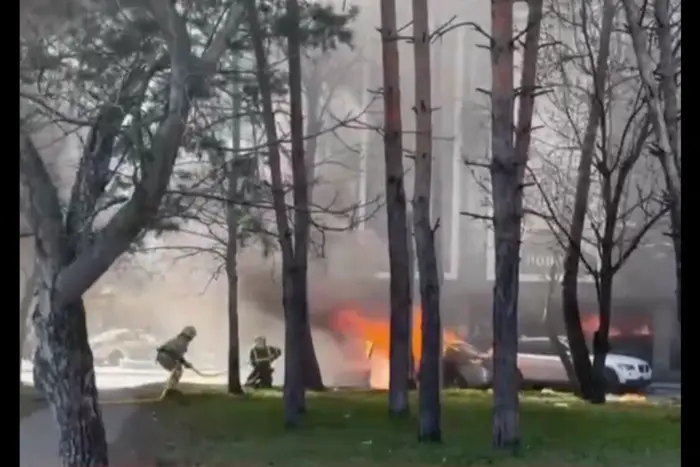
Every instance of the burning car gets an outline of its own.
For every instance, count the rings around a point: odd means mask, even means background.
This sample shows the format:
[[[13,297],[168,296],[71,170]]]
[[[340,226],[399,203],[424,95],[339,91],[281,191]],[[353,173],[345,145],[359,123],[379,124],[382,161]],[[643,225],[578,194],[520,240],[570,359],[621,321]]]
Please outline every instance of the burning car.
[[[490,362],[490,354],[483,353],[471,345],[464,341],[454,341],[446,344],[443,354],[443,387],[478,388],[484,389],[489,387],[491,383],[492,377]]]
[[[387,389],[389,385],[389,322],[380,319],[370,318],[353,310],[343,310],[334,315],[331,326],[337,336],[346,357],[344,368],[336,378],[336,386],[361,386],[379,389]],[[476,388],[487,388],[492,380],[489,368],[490,355],[483,353],[457,336],[457,334],[448,330],[443,334],[443,387]],[[416,311],[413,316],[411,343],[411,348],[416,368],[418,368],[421,352],[421,339],[420,332],[421,326],[420,313]]]

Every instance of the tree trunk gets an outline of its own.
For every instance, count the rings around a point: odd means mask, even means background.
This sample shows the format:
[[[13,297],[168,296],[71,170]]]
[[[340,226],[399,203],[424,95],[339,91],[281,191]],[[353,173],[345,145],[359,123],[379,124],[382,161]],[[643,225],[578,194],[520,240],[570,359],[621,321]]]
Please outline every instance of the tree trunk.
[[[236,257],[237,253],[237,237],[230,238],[237,232],[237,228],[233,233],[229,230],[229,241],[227,249],[227,265],[226,265],[228,280],[228,316],[229,334],[228,357],[228,372],[227,389],[229,394],[243,394],[243,390],[240,379],[240,356],[239,333],[238,304],[238,286],[237,263]]]
[[[521,183],[524,179],[525,168],[528,160],[531,141],[533,116],[537,83],[537,66],[541,25],[542,18],[543,0],[528,0],[528,15],[525,38],[520,86],[518,117],[515,139],[515,156],[519,161],[519,176]]]
[[[324,389],[319,367],[314,350],[309,318],[308,295],[308,253],[310,226],[309,183],[307,176],[308,166],[305,155],[304,139],[300,36],[299,31],[300,16],[298,0],[287,0],[286,5],[289,22],[288,43],[291,145],[291,160],[293,180],[294,215],[294,265],[295,269],[293,278],[294,298],[292,309],[297,318],[296,323],[298,327],[296,331],[300,348],[299,364],[304,387],[313,386],[317,389]],[[301,411],[305,411],[305,401],[303,387],[298,405]]]
[[[610,248],[607,255],[603,254],[602,263],[598,291],[599,319],[598,329],[594,332],[593,345],[593,355],[592,374],[593,384],[590,402],[597,404],[605,403],[606,399],[605,361],[609,350],[609,336],[611,316],[612,295],[613,277],[611,263]]]
[[[316,183],[318,139],[324,124],[322,116],[325,108],[321,106],[322,83],[319,71],[314,60],[307,60],[303,66],[304,71],[308,73],[304,79],[305,83],[304,87],[306,108],[304,115],[306,120],[305,131],[305,155],[308,186],[307,184],[309,205],[314,205],[314,191]],[[314,232],[309,232],[309,242],[316,241]],[[319,243],[322,243],[322,238],[319,238]],[[317,233],[322,235],[322,231]]]
[[[294,429],[298,427],[300,422],[300,415],[305,412],[304,376],[302,366],[303,353],[301,336],[302,324],[299,320],[300,316],[296,307],[299,300],[296,293],[300,280],[294,276],[298,274],[293,260],[283,260],[283,282],[283,305],[285,313],[285,375],[283,391],[284,417],[284,424],[286,429]]]
[[[680,64],[680,58],[674,57],[669,6],[670,0],[655,0],[657,31],[659,42],[659,61],[660,89],[663,96],[664,112],[664,121],[666,125],[671,153],[661,158],[666,166],[663,170],[666,181],[668,191],[674,193],[670,196],[671,204],[670,212],[674,252],[676,280],[677,318],[680,325],[681,317],[681,287],[682,283],[681,268],[681,190],[680,186],[681,158],[680,115],[676,79],[676,73]]]
[[[491,172],[495,245],[495,277],[493,307],[493,358],[494,362],[493,391],[494,404],[492,434],[494,447],[498,449],[516,449],[520,444],[517,354],[518,320],[517,315],[522,207],[522,194],[519,174],[525,170],[519,166],[513,143],[513,51],[511,46],[513,27],[512,1],[508,0],[492,0],[492,40],[491,44],[492,76],[491,104],[492,152]]]
[[[29,316],[29,311],[34,301],[37,285],[39,272],[35,262],[31,273],[26,279],[24,287],[24,293],[20,303],[19,342],[20,357],[19,360],[19,368],[20,386],[21,384],[22,363],[24,352],[24,348],[28,332],[27,331]]]
[[[302,367],[304,382],[304,387],[309,390],[316,391],[322,391],[326,390],[323,380],[313,340],[311,329],[311,325],[308,312],[305,314],[301,337],[303,345]],[[308,310],[308,302],[306,306]]]
[[[409,327],[408,331],[409,341],[409,389],[416,389],[418,369],[417,364],[420,360],[420,356],[413,353],[414,320],[413,315],[414,311],[413,304],[419,302],[416,293],[416,260],[414,236],[414,220],[412,211],[410,206],[407,206],[406,213],[406,219],[407,227],[406,229],[407,237],[408,259],[409,295],[411,301],[409,306],[410,312]]]
[[[634,154],[620,165],[616,179],[615,191],[613,190],[612,169],[602,172],[601,199],[605,215],[603,231],[599,244],[599,249],[601,258],[600,271],[596,281],[599,321],[598,329],[594,332],[593,345],[593,353],[594,357],[592,366],[593,388],[593,393],[590,400],[594,403],[604,403],[607,386],[605,378],[605,362],[609,347],[609,335],[611,316],[613,281],[615,271],[612,263],[613,251],[616,240],[616,227],[621,220],[618,215],[623,191],[626,185],[627,175],[633,166]],[[617,246],[622,250],[620,254],[621,258],[626,254],[624,244]],[[640,132],[640,141],[644,141],[646,133],[644,129]],[[605,160],[601,162],[607,166],[609,161]],[[641,154],[641,146],[638,154]]]
[[[553,316],[551,312],[551,301],[554,294],[559,273],[559,256],[553,253],[555,260],[550,270],[548,288],[543,311],[543,321],[550,343],[555,350],[563,365],[569,381],[574,393],[580,396],[580,390],[575,371],[568,350],[559,338],[558,332],[553,321]]]
[[[385,182],[390,272],[390,312],[389,413],[394,416],[406,415],[409,411],[408,398],[410,356],[411,299],[410,292],[412,278],[409,278],[409,260],[403,161],[399,58],[395,0],[380,0],[382,51],[384,111],[385,109],[384,136]]]
[[[307,110],[306,115],[307,121],[305,132],[307,138],[304,157],[306,173],[304,183],[307,189],[306,202],[308,216],[310,216],[310,206],[313,202],[313,196],[316,174],[318,137],[323,127],[323,121],[320,108],[321,90],[321,84],[316,72],[312,70],[312,78],[306,87]],[[304,377],[304,385],[306,389],[317,391],[325,390],[320,367],[314,345],[309,316],[309,306],[307,302],[305,310],[302,340],[303,344],[302,362]],[[306,225],[306,232],[300,232],[306,236],[305,244],[307,245],[304,254],[304,262],[308,264],[308,245],[310,240],[309,220],[307,216]],[[304,291],[308,289],[307,285],[303,285]]]
[[[232,202],[240,199],[239,179],[241,175],[240,150],[240,90],[238,84],[238,75],[234,75],[232,94],[232,111],[233,117],[232,124],[233,158],[228,164],[223,160],[223,168],[227,174],[227,201],[225,206],[227,218],[227,229],[226,270],[228,281],[228,324],[229,328],[228,357],[228,372],[227,389],[229,394],[243,394],[240,378],[240,355],[238,301],[238,277],[237,268],[238,230],[239,217],[237,211],[238,206]],[[234,73],[238,72],[237,62],[234,68]]]
[[[92,351],[88,344],[85,311],[82,300],[67,304],[60,309],[51,302],[52,286],[47,261],[40,257],[38,266],[41,270],[39,306],[32,319],[37,335],[38,346],[35,355],[34,378],[35,386],[50,405],[59,427],[59,454],[64,467],[103,467],[108,465],[108,450],[95,381]]]
[[[316,69],[312,69],[306,88],[306,129],[305,127],[306,142],[305,155],[307,171],[308,191],[308,198],[310,203],[313,203],[313,191],[315,184],[317,160],[318,137],[323,128],[323,117],[321,114],[321,96],[322,84],[320,78]]]
[[[659,65],[660,85],[656,84],[654,60],[647,49],[648,40],[646,33],[639,23],[640,14],[638,5],[632,0],[623,0],[624,7],[636,57],[641,80],[646,90],[652,125],[658,149],[658,156],[665,180],[665,187],[670,206],[671,233],[674,249],[674,257],[676,262],[677,296],[677,315],[679,323],[681,319],[681,186],[681,152],[677,88],[675,74],[681,62],[673,57],[668,0],[656,0],[655,4],[658,36],[659,36]]]
[[[245,9],[249,24],[256,66],[256,76],[259,88],[266,142],[268,148],[272,198],[278,238],[282,257],[283,306],[285,318],[285,376],[283,402],[284,406],[284,423],[287,428],[294,428],[299,424],[304,396],[300,354],[299,314],[293,308],[296,301],[295,292],[295,273],[296,267],[292,239],[293,235],[288,219],[285,196],[285,187],[282,180],[281,159],[274,110],[272,104],[272,90],[270,82],[270,74],[256,2],[252,0],[246,0]],[[300,121],[294,125],[301,125]]]
[[[571,354],[583,398],[592,401],[595,397],[595,384],[588,350],[582,330],[578,300],[578,280],[581,257],[581,247],[588,208],[592,166],[599,123],[604,111],[603,105],[608,74],[608,61],[615,6],[612,0],[605,0],[603,6],[603,15],[601,27],[599,47],[596,59],[593,87],[590,97],[588,120],[581,147],[573,212],[569,232],[569,244],[565,253],[562,297],[564,317]],[[586,6],[581,13],[586,14]]]
[[[416,135],[415,174],[413,202],[414,232],[418,264],[422,314],[421,334],[422,338],[419,391],[419,442],[441,442],[441,409],[440,392],[441,388],[442,336],[440,313],[440,285],[435,243],[435,233],[431,224],[432,144],[432,119],[430,37],[427,0],[412,0],[414,43]]]

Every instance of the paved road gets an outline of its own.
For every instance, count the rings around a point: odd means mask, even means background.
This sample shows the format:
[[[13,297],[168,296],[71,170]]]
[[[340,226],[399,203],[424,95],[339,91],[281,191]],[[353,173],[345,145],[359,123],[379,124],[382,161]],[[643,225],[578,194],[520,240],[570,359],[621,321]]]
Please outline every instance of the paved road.
[[[680,383],[654,383],[646,391],[648,399],[654,401],[675,400],[680,401],[682,391]]]
[[[20,467],[52,467],[61,465],[57,456],[58,436],[55,421],[47,408],[33,413],[28,417],[20,421]],[[164,382],[167,373],[157,368],[103,368],[97,367],[95,371],[98,389],[106,391],[120,390],[118,399],[127,399],[131,396],[129,389],[153,383]],[[125,423],[133,413],[135,408],[129,405],[103,405],[103,420],[107,434],[108,442],[112,443],[118,438]],[[207,384],[225,384],[226,376],[220,376],[213,378],[203,378],[189,372],[184,375],[183,381],[192,383]],[[32,367],[30,363],[24,361],[22,369],[22,382],[32,385]],[[113,394],[104,399],[114,399]]]
[[[123,367],[96,367],[95,372],[98,389],[108,390],[117,389],[126,389],[165,381],[167,373],[163,370],[153,366],[148,367],[143,365],[133,368]],[[182,381],[187,383],[208,384],[226,384],[226,376],[222,375],[215,377],[203,378],[191,372],[186,371],[183,377]],[[29,385],[33,385],[32,366],[30,362],[23,362],[22,369],[22,382]]]
[[[58,435],[55,422],[48,409],[43,409],[32,414],[20,422],[20,467],[60,467],[60,462],[57,454],[58,444]],[[126,405],[103,406],[103,420],[107,434],[107,440],[110,444],[117,439],[125,423],[133,413],[136,408]]]

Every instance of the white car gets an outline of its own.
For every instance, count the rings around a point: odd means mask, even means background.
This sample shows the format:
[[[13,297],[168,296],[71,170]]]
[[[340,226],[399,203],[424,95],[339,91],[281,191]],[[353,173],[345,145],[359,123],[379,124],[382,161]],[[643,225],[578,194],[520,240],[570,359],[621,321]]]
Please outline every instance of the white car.
[[[89,341],[96,364],[110,366],[119,366],[124,362],[128,361],[139,362],[154,362],[156,353],[156,349],[160,343],[153,335],[148,332],[138,329],[118,328],[105,331],[91,337]]]
[[[519,348],[517,361],[523,382],[526,386],[543,387],[569,386],[569,380],[561,360],[548,337],[520,337],[519,342]],[[605,376],[607,383],[607,389],[612,392],[623,390],[637,390],[642,389],[651,384],[652,376],[652,369],[648,362],[638,358],[614,353],[609,353],[606,358],[605,365]],[[568,349],[568,342],[565,337],[559,336],[560,342]]]

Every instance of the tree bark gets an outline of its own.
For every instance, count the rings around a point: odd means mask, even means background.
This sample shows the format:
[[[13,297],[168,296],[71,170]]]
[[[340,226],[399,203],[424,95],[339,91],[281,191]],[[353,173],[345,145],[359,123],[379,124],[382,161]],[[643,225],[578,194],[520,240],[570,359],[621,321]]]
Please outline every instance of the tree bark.
[[[522,183],[528,159],[532,133],[532,121],[535,102],[537,67],[543,4],[543,0],[528,0],[528,16],[525,35],[525,41],[521,76],[518,115],[514,146],[515,156],[520,162],[518,175]]]
[[[553,320],[553,316],[551,312],[551,304],[552,298],[555,292],[559,270],[559,259],[557,254],[553,253],[555,260],[549,272],[549,282],[543,312],[543,321],[550,343],[555,350],[563,365],[569,381],[574,393],[580,396],[580,390],[575,371],[568,350],[559,338],[559,335]]]
[[[681,153],[680,116],[676,77],[676,73],[680,65],[680,58],[674,57],[671,24],[671,18],[669,7],[670,0],[655,0],[657,31],[659,42],[659,73],[661,77],[659,85],[663,96],[664,120],[666,125],[671,153],[661,157],[666,167],[663,169],[668,191],[674,193],[670,196],[671,206],[670,212],[676,271],[676,285],[677,319],[680,324],[681,317],[681,287],[682,283],[681,266],[682,255],[681,250]],[[658,131],[663,131],[660,126]]]
[[[581,257],[581,247],[588,208],[592,166],[599,123],[604,111],[605,90],[608,74],[608,61],[615,6],[612,0],[604,0],[603,13],[599,43],[593,79],[593,87],[590,98],[588,119],[581,148],[576,187],[574,206],[569,232],[569,243],[565,253],[564,263],[562,295],[563,310],[568,341],[582,396],[589,401],[599,400],[595,393],[595,383],[588,349],[582,329],[578,299],[578,280]],[[586,20],[586,6],[582,8],[583,28],[589,27]]]
[[[420,362],[420,355],[414,355],[413,349],[414,323],[414,309],[413,304],[419,302],[417,298],[416,282],[416,260],[414,236],[414,220],[411,206],[407,206],[406,217],[407,228],[406,229],[407,237],[408,259],[409,295],[411,302],[409,306],[410,312],[409,326],[408,330],[409,342],[409,390],[417,388],[417,374],[420,372],[416,362]]]
[[[315,184],[317,160],[318,137],[323,128],[323,118],[321,106],[321,99],[322,83],[317,69],[315,67],[309,71],[310,74],[305,87],[306,91],[306,126],[305,130],[306,140],[305,156],[307,169],[308,195],[309,202],[313,204],[313,191]],[[314,66],[314,62],[308,65]]]
[[[385,183],[390,272],[390,310],[389,411],[391,416],[403,416],[409,413],[408,394],[410,374],[410,335],[412,302],[410,293],[412,280],[409,276],[409,258],[403,159],[398,40],[395,0],[380,0],[382,51],[384,111],[385,115],[384,128]]]
[[[494,406],[492,432],[492,441],[495,448],[515,450],[520,445],[517,352],[518,320],[517,314],[522,208],[522,196],[520,174],[525,172],[519,165],[513,142],[513,50],[511,45],[513,28],[512,2],[508,0],[492,0],[492,27],[491,55],[492,65],[491,114],[492,138],[492,153],[491,172],[495,245],[495,275],[493,309],[493,359],[494,363],[493,390]]]
[[[256,65],[256,76],[259,88],[267,148],[268,146],[272,198],[278,237],[282,256],[282,266],[283,306],[285,318],[285,376],[283,400],[284,406],[284,422],[286,427],[291,428],[298,426],[302,409],[300,402],[304,397],[299,344],[299,317],[293,307],[296,301],[294,294],[296,280],[294,276],[296,269],[292,240],[293,234],[289,224],[285,200],[285,189],[282,178],[281,161],[274,110],[272,104],[272,94],[269,65],[263,41],[263,36],[255,0],[246,0],[245,9],[250,28],[250,33]]]
[[[305,389],[316,391],[322,391],[326,390],[323,380],[313,340],[311,329],[311,324],[308,311],[304,317],[302,332],[303,353],[302,358],[304,385]],[[308,301],[307,308],[308,310]]]
[[[92,353],[88,343],[84,308],[82,300],[69,304],[62,304],[61,309],[52,303],[51,261],[39,257],[42,278],[38,311],[34,313],[33,322],[38,339],[34,362],[34,385],[51,406],[59,428],[59,455],[64,467],[103,467],[108,465],[108,450],[96,386]]]
[[[305,243],[304,262],[308,264],[308,246],[311,239],[310,224],[310,206],[313,201],[313,196],[316,174],[318,138],[323,126],[322,110],[320,106],[321,94],[321,81],[315,68],[311,73],[310,79],[306,87],[306,101],[307,105],[305,134],[307,139],[304,151],[305,177],[304,184],[307,190],[306,201],[306,227],[298,234],[306,237]],[[304,385],[307,390],[321,391],[325,390],[321,372],[314,346],[309,315],[309,306],[307,302],[305,310],[302,340],[303,344],[303,350],[302,361],[304,377]],[[305,285],[304,290],[309,289]]]
[[[20,386],[21,384],[22,363],[27,333],[27,328],[29,317],[29,311],[34,302],[37,286],[39,272],[35,260],[31,274],[27,278],[24,287],[24,293],[20,304],[19,315],[20,313],[19,344],[19,370]]]
[[[613,278],[611,260],[611,247],[608,252],[604,252],[601,262],[601,269],[598,290],[599,322],[598,328],[594,333],[593,340],[592,387],[592,391],[590,402],[598,404],[606,403],[606,393],[605,366],[606,357],[609,351],[609,336],[611,317]]]
[[[240,355],[238,301],[238,280],[237,261],[239,228],[238,230],[239,217],[237,210],[238,206],[232,202],[240,198],[239,180],[241,176],[240,145],[240,90],[238,84],[238,74],[233,77],[232,96],[232,112],[233,116],[232,123],[233,158],[227,165],[223,157],[223,168],[226,172],[227,178],[227,201],[225,206],[227,222],[226,270],[228,281],[228,323],[229,331],[228,354],[228,370],[227,389],[229,394],[243,394],[240,378]],[[235,59],[234,73],[238,73],[237,56]]]
[[[681,317],[681,196],[681,168],[680,115],[678,108],[678,98],[675,74],[681,61],[673,58],[668,0],[656,0],[655,4],[657,25],[657,31],[659,38],[659,65],[660,85],[656,84],[654,61],[647,49],[648,39],[646,33],[639,23],[639,8],[633,0],[623,0],[627,20],[636,56],[640,77],[646,91],[653,130],[658,148],[658,156],[664,176],[668,200],[670,205],[671,235],[673,241],[677,284],[677,317],[680,324]]]
[[[304,387],[320,390],[324,389],[320,370],[314,348],[309,317],[308,284],[308,252],[310,229],[310,205],[309,200],[310,186],[307,176],[308,164],[305,156],[301,64],[301,49],[299,28],[300,16],[298,0],[287,0],[286,5],[289,20],[288,43],[289,71],[290,117],[294,210],[294,293],[295,301],[292,307],[297,318],[301,357],[300,362]],[[299,399],[301,411],[305,411],[305,401],[303,397]]]
[[[536,82],[537,59],[542,13],[542,0],[530,1],[521,76],[521,92],[515,142],[513,132],[513,104],[514,94],[513,71],[513,21],[512,2],[508,0],[493,0],[492,5],[492,39],[491,46],[492,72],[492,157],[491,168],[495,246],[495,276],[493,310],[494,409],[492,427],[492,442],[497,449],[516,450],[520,444],[518,392],[521,384],[517,364],[519,272],[523,196],[522,189],[530,146]]]
[[[237,247],[237,229],[231,231],[229,226],[229,237],[227,249],[227,262],[226,266],[228,281],[228,326],[229,334],[228,357],[228,370],[227,389],[229,394],[243,394],[243,390],[240,379],[240,356],[239,333],[238,304]]]
[[[441,425],[441,409],[440,392],[441,388],[442,336],[440,313],[440,283],[435,244],[435,232],[431,224],[432,146],[432,115],[430,37],[427,0],[412,0],[414,45],[416,134],[415,176],[413,202],[414,229],[416,252],[418,262],[422,315],[421,325],[422,345],[419,382],[419,442],[442,442]]]

